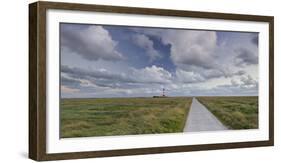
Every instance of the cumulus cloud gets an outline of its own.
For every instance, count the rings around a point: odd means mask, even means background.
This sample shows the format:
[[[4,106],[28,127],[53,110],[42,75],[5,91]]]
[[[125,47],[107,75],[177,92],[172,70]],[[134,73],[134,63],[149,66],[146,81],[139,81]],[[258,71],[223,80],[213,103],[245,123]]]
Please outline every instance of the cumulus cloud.
[[[94,70],[87,70],[79,68],[73,67],[74,68],[67,66],[63,65],[61,68],[61,72],[68,77],[67,78],[63,76],[61,81],[63,85],[73,85],[71,86],[77,85],[84,86],[91,86],[106,87],[117,88],[123,86],[130,87],[130,84],[161,84],[170,83],[172,77],[171,73],[160,67],[154,65],[150,67],[146,67],[141,69],[137,69],[133,68],[129,69],[127,73],[118,73],[110,72],[104,69]]]
[[[153,41],[149,39],[149,37],[143,34],[136,34],[132,36],[132,39],[135,44],[146,51],[147,56],[148,55],[150,63],[151,62],[157,59],[157,58],[161,58],[161,56],[158,51],[154,49],[154,45]]]
[[[248,49],[246,48],[240,48],[235,50],[235,51],[237,54],[237,55],[235,59],[235,64],[238,66],[244,66],[249,65],[258,64],[258,56],[254,53]]]
[[[191,67],[189,66],[201,67],[209,69],[209,68],[213,68],[216,66],[214,58],[214,50],[216,47],[216,39],[217,41],[216,33],[211,31],[200,31],[180,30],[175,30],[167,32],[166,33],[162,39],[165,44],[170,44],[171,46],[171,57],[172,61],[179,67],[182,68]]]
[[[146,30],[137,28],[133,28],[134,32],[142,33],[160,38],[164,44],[171,46],[171,59],[176,65],[180,67],[191,66],[207,68],[211,68],[216,66],[214,55],[215,57],[214,51],[217,45],[217,39],[216,32],[214,31],[179,30],[173,29],[165,30],[167,29],[152,29]]]
[[[93,92],[100,92],[101,95],[108,96],[120,95],[127,96],[131,94],[135,96],[139,95],[140,97],[144,94],[149,95],[156,95],[160,94],[161,89],[158,85],[167,85],[171,84],[172,78],[172,74],[166,70],[160,67],[155,66],[147,67],[139,69],[133,68],[129,68],[127,74],[118,74],[118,72],[110,72],[105,69],[95,70],[88,70],[75,67],[64,66],[61,67],[61,85],[70,89],[77,90],[81,90],[79,95],[83,96],[98,95]],[[66,94],[66,91],[62,92]]]
[[[146,33],[144,34],[157,37],[161,40],[164,45],[170,45],[170,57],[177,69],[177,75],[180,81],[191,82],[201,82],[209,79],[223,77],[221,76],[228,77],[235,75],[240,75],[236,72],[232,72],[232,70],[228,70],[229,65],[225,65],[218,62],[218,58],[224,56],[217,56],[216,51],[217,47],[217,36],[215,31],[207,31],[185,30],[173,30],[157,29],[143,30],[134,28],[133,30],[139,33]],[[185,73],[186,77],[183,77]]]
[[[97,72],[103,72],[107,75],[101,75],[98,73],[88,70],[77,68],[71,68],[67,66],[64,66],[62,73],[61,81],[64,88],[63,93],[69,92],[70,94],[83,92],[85,96],[99,96],[101,95],[106,97],[121,96],[151,96],[161,94],[161,87],[165,87],[168,95],[207,95],[218,95],[223,94],[240,95],[238,94],[248,95],[257,94],[258,82],[249,75],[245,75],[242,71],[234,74],[244,74],[241,77],[237,76],[233,79],[230,80],[230,84],[222,84],[209,87],[207,83],[203,83],[206,79],[198,74],[181,70],[177,70],[175,76],[166,70],[160,67],[154,66],[137,69],[133,68],[128,71],[127,75],[120,78],[116,77],[116,73],[108,73],[106,69],[97,70]],[[112,79],[114,75],[117,79]],[[205,89],[204,86],[208,86]],[[198,85],[201,81],[202,83]]]
[[[76,84],[80,84],[80,81],[76,79],[70,78],[63,75],[61,77],[61,82],[65,85],[71,86],[72,84],[72,86]]]
[[[79,88],[81,83],[80,79],[70,78],[72,77],[67,76],[64,74],[62,74],[61,77],[61,82],[60,80],[61,86],[61,91],[64,93],[70,92],[72,93],[79,92],[78,90],[80,90]],[[71,90],[76,90],[78,91],[67,91],[69,90],[73,89]]]
[[[234,86],[238,87],[242,89],[251,88],[257,88],[258,86],[258,81],[254,79],[253,78],[253,77],[249,75],[246,75],[242,76],[238,79],[231,79],[231,85]]]
[[[61,85],[61,89],[62,93],[75,93],[81,91],[79,89],[73,88],[68,87],[64,85]]]
[[[249,75],[245,75],[239,78],[233,79],[232,80],[231,78],[230,83],[215,85],[217,86],[207,89],[197,88],[191,89],[191,93],[195,95],[219,95],[247,95],[257,95],[258,93],[258,81],[254,79]]]
[[[177,69],[176,72],[176,76],[178,81],[185,83],[194,83],[205,82],[209,80],[209,79],[222,78],[220,77],[229,78],[235,76],[241,76],[245,74],[246,72],[242,70],[236,71],[226,70],[224,71],[216,69],[206,69],[198,68],[196,69],[194,71],[194,69],[187,71],[188,70]]]
[[[77,28],[63,28],[62,33],[62,47],[68,50],[66,52],[73,52],[81,56],[73,55],[61,55],[64,57],[69,57],[62,62],[61,71],[61,83],[65,93],[73,94],[77,93],[76,97],[116,97],[151,96],[161,94],[161,90],[164,86],[169,96],[210,95],[256,95],[258,90],[258,80],[251,76],[257,77],[257,73],[254,69],[258,62],[256,42],[257,38],[253,38],[255,35],[247,33],[221,33],[214,31],[146,28],[140,28],[122,27],[122,36],[119,32],[121,27],[107,27],[91,25]],[[118,50],[132,55],[132,57],[122,60],[125,57]],[[145,57],[137,56],[139,52],[144,52]],[[85,63],[85,59],[92,61]],[[160,51],[165,55],[161,56]],[[121,59],[121,62],[114,62]]]
[[[157,37],[161,40],[163,44],[170,45],[170,57],[172,61],[175,65],[179,75],[177,76],[182,76],[183,72],[187,75],[183,81],[183,77],[179,77],[181,81],[192,82],[201,82],[210,79],[224,77],[226,78],[234,76],[241,76],[245,74],[245,71],[241,70],[237,70],[242,66],[244,67],[253,64],[257,64],[257,56],[253,50],[242,48],[235,50],[236,58],[231,60],[225,60],[225,58],[229,58],[233,56],[226,51],[231,51],[235,46],[232,47],[233,43],[231,45],[223,45],[229,47],[220,47],[218,41],[217,31],[184,30],[168,29],[149,29],[133,28],[132,30],[140,34],[144,34],[152,36]],[[222,48],[226,49],[223,53],[219,51]],[[249,35],[249,39],[251,39],[252,35]],[[240,45],[240,41],[236,43]],[[186,78],[190,77],[190,79]]]
[[[185,71],[180,69],[176,70],[176,75],[178,80],[183,83],[193,83],[205,81],[205,78],[203,77],[198,73]]]
[[[235,86],[239,86],[239,82],[237,80],[231,79],[231,85]]]
[[[120,60],[125,57],[119,52],[116,49],[118,42],[113,40],[109,32],[101,26],[88,26],[87,28],[79,29],[77,29],[67,28],[63,26],[61,28],[61,40],[62,48],[66,48],[75,53],[88,60],[97,60],[101,59],[106,60]]]
[[[91,77],[100,78],[113,79],[117,79],[123,81],[127,81],[126,75],[121,73],[122,74],[114,74],[105,70],[106,69],[91,70],[87,70],[75,67],[71,67],[64,65],[62,65],[61,68],[61,72],[71,75],[71,76],[79,79],[80,78]]]
[[[249,75],[245,76],[247,77],[243,76],[240,78],[240,79],[242,83],[243,86],[246,87],[257,87],[258,86],[258,82],[255,80]]]
[[[142,69],[132,69],[132,75],[136,81],[136,82],[149,83],[160,83],[158,84],[170,83],[170,81],[172,77],[171,73],[161,67],[158,67],[154,65],[150,67],[146,67]]]

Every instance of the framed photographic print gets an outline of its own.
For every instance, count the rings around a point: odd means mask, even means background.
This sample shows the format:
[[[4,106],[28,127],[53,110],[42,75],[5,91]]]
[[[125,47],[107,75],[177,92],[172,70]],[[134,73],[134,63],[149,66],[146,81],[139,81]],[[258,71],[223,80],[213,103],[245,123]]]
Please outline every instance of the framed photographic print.
[[[273,79],[274,25],[274,18],[270,16],[247,15],[158,9],[108,6],[50,2],[37,2],[29,5],[29,158],[36,160],[50,160],[129,155],[235,148],[265,146],[272,146],[274,141],[273,112],[274,83]]]

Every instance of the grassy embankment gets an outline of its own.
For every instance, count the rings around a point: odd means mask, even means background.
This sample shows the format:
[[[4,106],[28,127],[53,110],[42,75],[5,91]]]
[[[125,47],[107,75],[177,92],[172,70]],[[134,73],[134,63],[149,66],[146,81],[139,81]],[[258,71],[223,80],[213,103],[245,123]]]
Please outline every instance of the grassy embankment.
[[[257,129],[258,127],[258,97],[247,96],[244,97],[198,97],[197,99],[213,113],[223,124],[231,129]]]
[[[182,132],[190,106],[192,99],[185,97],[178,97],[172,98],[111,98],[89,99],[62,99],[61,104],[61,137],[65,138],[72,137],[104,136],[119,135],[151,134],[158,133],[167,133]]]

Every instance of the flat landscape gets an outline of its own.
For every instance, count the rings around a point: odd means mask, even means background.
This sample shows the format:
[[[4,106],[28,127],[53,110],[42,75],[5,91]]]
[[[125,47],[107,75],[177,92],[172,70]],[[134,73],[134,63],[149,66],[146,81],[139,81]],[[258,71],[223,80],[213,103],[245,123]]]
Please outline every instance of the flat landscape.
[[[257,129],[258,127],[258,97],[256,96],[244,96],[240,97],[197,97],[198,100],[207,108],[226,126],[230,129]]]
[[[82,99],[61,99],[61,138],[101,136],[127,135],[146,134],[172,133],[193,131],[193,132],[218,130],[232,129],[254,129],[258,128],[258,97],[254,96],[232,97],[225,96],[223,97],[195,97],[197,98],[187,97],[143,98],[104,98]],[[212,125],[210,120],[212,116],[217,118],[216,124],[222,123],[220,126]]]
[[[165,98],[108,98],[86,99],[61,99],[61,138],[78,137],[101,136],[122,135],[149,134],[162,133],[169,133],[182,132],[185,124],[188,112],[192,99],[188,97],[169,97]]]
[[[60,46],[60,136],[61,138],[148,134],[172,133],[209,132],[221,132],[225,130],[258,129],[258,117],[259,73],[259,34],[255,32],[224,31],[162,27],[110,25],[102,25],[90,23],[60,23]]]

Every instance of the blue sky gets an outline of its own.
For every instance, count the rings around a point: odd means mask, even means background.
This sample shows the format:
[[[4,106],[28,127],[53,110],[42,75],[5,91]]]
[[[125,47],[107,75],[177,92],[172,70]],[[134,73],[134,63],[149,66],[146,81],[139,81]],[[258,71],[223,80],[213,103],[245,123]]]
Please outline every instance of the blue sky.
[[[163,87],[167,90],[166,95],[171,96],[225,95],[258,95],[258,33],[235,32],[223,31],[211,31],[184,29],[155,28],[143,27],[114,26],[81,24],[67,24],[63,23],[60,25],[61,71],[61,93],[63,98],[115,97],[150,97],[156,95],[160,95]]]

